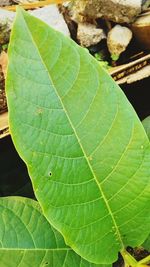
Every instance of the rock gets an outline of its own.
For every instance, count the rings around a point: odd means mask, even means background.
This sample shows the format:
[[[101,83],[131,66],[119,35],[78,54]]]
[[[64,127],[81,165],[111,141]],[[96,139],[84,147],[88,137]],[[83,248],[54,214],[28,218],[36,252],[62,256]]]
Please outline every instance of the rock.
[[[62,14],[65,21],[67,25],[72,39],[75,41],[77,40],[77,25],[78,27],[77,22],[76,24],[74,20],[73,22],[72,15],[71,13],[70,15],[70,10],[68,2],[64,2],[63,4],[59,4],[59,10],[61,14]]]
[[[77,38],[81,45],[81,46],[85,47],[89,47],[98,43],[103,39],[107,37],[106,36],[103,30],[104,29],[96,28],[96,25],[95,25],[88,23],[79,23],[78,26],[77,34]]]
[[[70,34],[66,23],[62,15],[59,11],[57,5],[50,5],[45,7],[37,9],[33,11],[29,11],[32,15],[40,19],[45,22],[50,26],[68,36],[70,36]],[[0,9],[0,44],[4,44],[8,42],[9,40],[10,33],[12,26],[13,21],[15,17],[15,12],[9,11],[2,9]]]
[[[69,36],[70,36],[70,33],[67,25],[64,19],[62,14],[60,13],[58,8],[57,5],[53,4],[53,6],[51,3],[51,5],[40,8],[33,11],[30,11],[31,14],[40,19],[46,23],[53,28],[63,33],[64,35]]]
[[[108,34],[107,41],[108,49],[112,56],[112,58],[115,58],[116,56],[116,59],[119,58],[120,54],[124,51],[125,51],[132,38],[132,31],[126,27],[124,27],[120,25],[116,25],[110,30]]]
[[[0,6],[8,6],[12,4],[14,2],[10,0],[1,0],[0,2]]]
[[[82,16],[96,19],[97,18],[103,17],[109,20],[111,20],[118,23],[128,23],[132,22],[141,11],[142,9],[142,0],[92,0],[75,0],[73,8],[75,13],[78,20]]]
[[[132,27],[131,27],[134,34],[134,35],[140,44],[144,49],[150,49],[150,13],[143,13],[145,14],[140,14],[142,15],[138,17],[136,21],[132,24]]]

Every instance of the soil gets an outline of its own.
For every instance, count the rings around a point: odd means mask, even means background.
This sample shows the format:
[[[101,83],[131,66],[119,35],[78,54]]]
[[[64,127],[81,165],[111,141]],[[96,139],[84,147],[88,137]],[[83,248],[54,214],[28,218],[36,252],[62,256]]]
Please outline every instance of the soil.
[[[149,252],[143,248],[142,247],[133,249],[134,248],[128,247],[127,246],[127,251],[138,261],[142,260],[143,259],[149,255],[150,255],[150,252]],[[118,259],[113,265],[113,267],[123,267],[124,265],[124,261],[120,253],[119,254]]]
[[[149,252],[143,248],[141,248],[143,247],[134,249],[130,247],[128,247],[127,250],[137,261],[139,261],[148,256],[149,254],[150,256],[150,252]]]
[[[5,86],[4,75],[2,71],[1,66],[0,65],[0,113],[2,113],[7,110],[6,96],[5,93]]]
[[[10,0],[1,0],[0,2],[0,6],[8,6],[14,4],[14,2]]]

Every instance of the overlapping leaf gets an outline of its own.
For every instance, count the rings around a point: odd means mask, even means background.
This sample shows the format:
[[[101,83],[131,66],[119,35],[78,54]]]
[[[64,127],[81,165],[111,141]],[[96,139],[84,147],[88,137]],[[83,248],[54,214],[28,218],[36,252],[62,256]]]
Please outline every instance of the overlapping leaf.
[[[37,202],[26,198],[16,197],[9,197],[5,198],[0,198],[0,267],[5,267],[50,267],[100,267],[100,265],[91,264],[86,261],[73,252],[70,248],[66,246],[63,239],[59,233],[50,225],[43,215],[39,206]]]
[[[68,38],[50,28],[44,23],[24,12],[19,11],[13,28],[9,50],[9,64],[7,80],[7,93],[9,113],[10,128],[13,140],[20,155],[26,163],[31,177],[36,196],[47,218],[63,235],[67,243],[79,254],[88,260],[95,263],[112,263],[117,259],[118,251],[124,249],[127,245],[136,246],[142,243],[146,238],[149,232],[150,222],[150,203],[149,199],[150,187],[150,146],[149,141],[141,124],[133,109],[120,89],[109,76],[89,54],[86,50],[81,48]]]

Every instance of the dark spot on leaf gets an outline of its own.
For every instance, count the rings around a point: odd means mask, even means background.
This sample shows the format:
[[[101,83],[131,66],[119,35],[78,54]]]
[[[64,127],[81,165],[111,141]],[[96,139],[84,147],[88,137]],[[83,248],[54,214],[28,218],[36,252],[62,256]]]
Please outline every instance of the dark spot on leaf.
[[[48,265],[50,263],[46,262],[45,261],[45,265]]]
[[[52,176],[52,172],[50,170],[49,175],[50,176]]]

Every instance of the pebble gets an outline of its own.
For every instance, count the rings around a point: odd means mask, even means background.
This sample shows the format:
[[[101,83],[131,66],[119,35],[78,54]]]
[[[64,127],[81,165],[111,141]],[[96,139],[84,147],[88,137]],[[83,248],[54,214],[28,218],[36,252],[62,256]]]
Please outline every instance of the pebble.
[[[76,0],[73,7],[74,11],[75,12],[78,19],[82,16],[89,18],[98,18],[103,17],[109,20],[119,23],[128,23],[132,22],[141,11],[142,9],[143,0],[93,0]]]
[[[107,41],[108,49],[112,56],[112,59],[115,56],[119,57],[122,52],[125,51],[130,42],[132,38],[132,31],[128,28],[120,25],[116,25],[110,30],[108,34]]]
[[[107,37],[106,36],[103,29],[97,28],[96,25],[88,23],[79,23],[78,26],[77,34],[77,38],[81,45],[81,46],[85,47],[89,47],[98,43],[103,39]]]
[[[32,15],[40,19],[46,23],[53,28],[63,33],[64,35],[69,36],[70,36],[70,33],[67,25],[63,17],[63,16],[59,11],[57,5],[53,4],[53,5],[46,6],[42,8],[37,9],[33,11],[29,11]],[[4,44],[8,42],[9,41],[10,33],[15,16],[15,12],[9,11],[2,9],[0,9],[0,44]]]

